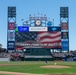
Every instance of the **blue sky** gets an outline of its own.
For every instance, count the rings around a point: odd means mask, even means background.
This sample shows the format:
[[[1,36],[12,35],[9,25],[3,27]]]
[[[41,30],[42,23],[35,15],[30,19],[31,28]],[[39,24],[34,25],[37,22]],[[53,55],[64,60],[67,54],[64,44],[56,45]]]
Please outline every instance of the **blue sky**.
[[[2,47],[7,48],[7,10],[8,6],[16,6],[17,10],[17,19],[16,21],[17,25],[22,25],[22,23],[21,19],[28,20],[30,13],[33,17],[34,14],[38,16],[38,12],[40,17],[41,14],[45,14],[44,15],[46,14],[47,17],[51,19],[50,20],[54,19],[54,25],[57,26],[59,25],[60,21],[60,14],[59,16],[60,12],[60,7],[67,7],[68,5],[69,9],[69,42],[70,50],[76,50],[76,44],[75,46],[76,36],[76,31],[75,33],[76,28],[76,24],[75,20],[76,16],[76,7],[75,9],[76,5],[76,0],[0,0],[0,43],[4,46]]]

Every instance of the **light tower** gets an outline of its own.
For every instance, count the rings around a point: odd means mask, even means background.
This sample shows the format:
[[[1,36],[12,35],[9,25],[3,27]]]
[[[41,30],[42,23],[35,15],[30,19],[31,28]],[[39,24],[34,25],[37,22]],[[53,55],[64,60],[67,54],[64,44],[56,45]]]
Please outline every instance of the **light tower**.
[[[69,53],[69,18],[68,11],[68,7],[60,7],[60,23],[62,35],[61,39],[62,37],[62,51],[68,51]]]
[[[8,15],[7,19],[8,23],[7,28],[7,48],[8,52],[10,50],[15,50],[15,31],[16,19],[16,7],[8,7]]]

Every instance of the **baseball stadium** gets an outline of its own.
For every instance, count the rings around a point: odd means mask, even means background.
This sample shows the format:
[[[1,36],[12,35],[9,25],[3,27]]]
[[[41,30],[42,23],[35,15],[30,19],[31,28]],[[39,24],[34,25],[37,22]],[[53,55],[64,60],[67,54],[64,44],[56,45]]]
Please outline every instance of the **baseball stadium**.
[[[62,61],[66,57],[68,52],[69,52],[69,32],[68,17],[69,19],[68,12],[68,7],[60,7],[60,22],[59,26],[55,26],[53,21],[48,20],[47,16],[46,15],[42,16],[35,16],[29,15],[29,16],[28,20],[24,21],[23,22],[21,26],[17,25],[16,24],[16,7],[8,7],[8,24],[7,39],[7,48],[8,52],[12,52],[15,53],[19,52],[23,54],[17,54],[20,55],[21,59],[21,60],[36,61],[48,61],[62,59]],[[57,57],[55,58],[56,55],[60,56],[57,59]],[[67,53],[63,53],[63,52],[67,52]],[[62,20],[63,18],[64,20],[64,21]]]
[[[60,7],[60,22],[58,26],[55,26],[54,23],[54,18],[51,22],[46,15],[42,16],[42,14],[40,17],[39,12],[37,16],[36,15],[32,16],[31,14],[29,15],[28,20],[24,21],[22,18],[22,25],[17,25],[16,22],[17,18],[16,20],[16,13],[17,15],[16,10],[18,8],[11,6],[8,7],[7,26],[7,50],[5,51],[2,50],[0,53],[0,75],[76,75],[76,51],[69,51],[69,7]]]

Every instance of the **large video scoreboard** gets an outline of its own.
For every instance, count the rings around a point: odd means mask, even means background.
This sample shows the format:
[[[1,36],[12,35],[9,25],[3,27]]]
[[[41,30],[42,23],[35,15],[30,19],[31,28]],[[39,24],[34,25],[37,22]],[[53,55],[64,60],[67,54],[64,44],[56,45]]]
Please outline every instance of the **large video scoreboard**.
[[[61,27],[54,26],[52,27],[33,27],[21,26],[17,26],[15,29],[15,49],[19,49],[23,48],[21,49],[26,48],[44,48],[57,49],[61,49],[62,48],[61,41]]]
[[[68,12],[68,7],[60,7],[60,25],[58,26],[54,26],[54,18],[51,22],[49,17],[49,21],[45,13],[44,16],[42,13],[41,16],[36,16],[35,13],[33,17],[30,13],[28,20],[26,21],[25,22],[22,18],[22,26],[17,26],[16,23],[16,7],[8,7],[8,26],[7,30],[8,28],[7,33],[7,50],[12,51],[24,49],[29,50],[30,48],[30,54],[33,50],[34,52],[36,51],[37,53],[36,49],[41,52],[41,49],[42,51],[45,49],[45,54],[47,50],[49,50],[49,54],[52,50],[55,51],[69,51],[69,23],[68,25],[69,21],[67,20],[69,20],[68,15],[69,17]],[[40,15],[39,12],[38,15]],[[42,47],[43,49],[43,50],[42,49]]]

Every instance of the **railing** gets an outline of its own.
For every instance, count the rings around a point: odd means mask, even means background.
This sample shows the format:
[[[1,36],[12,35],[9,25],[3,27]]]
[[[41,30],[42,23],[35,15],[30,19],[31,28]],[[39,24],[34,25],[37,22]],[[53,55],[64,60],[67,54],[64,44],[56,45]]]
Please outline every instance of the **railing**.
[[[28,56],[25,55],[25,58],[52,58],[52,56],[30,56],[26,55]]]

